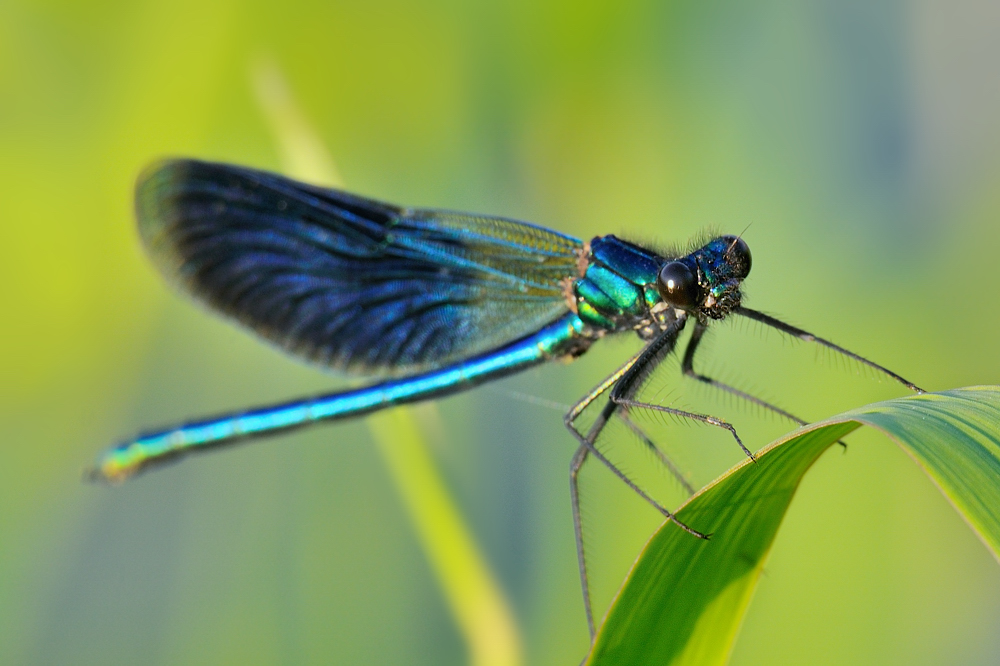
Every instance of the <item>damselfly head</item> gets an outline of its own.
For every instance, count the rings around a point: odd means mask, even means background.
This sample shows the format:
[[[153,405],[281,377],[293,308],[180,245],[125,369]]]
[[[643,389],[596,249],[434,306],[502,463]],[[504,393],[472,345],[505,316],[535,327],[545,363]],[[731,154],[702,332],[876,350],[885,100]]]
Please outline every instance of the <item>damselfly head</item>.
[[[740,306],[741,298],[740,285],[750,272],[752,260],[748,245],[739,236],[725,235],[716,238],[688,255],[667,262],[660,270],[657,281],[657,288],[664,301],[678,309],[702,315],[714,319],[724,318],[729,312]]]

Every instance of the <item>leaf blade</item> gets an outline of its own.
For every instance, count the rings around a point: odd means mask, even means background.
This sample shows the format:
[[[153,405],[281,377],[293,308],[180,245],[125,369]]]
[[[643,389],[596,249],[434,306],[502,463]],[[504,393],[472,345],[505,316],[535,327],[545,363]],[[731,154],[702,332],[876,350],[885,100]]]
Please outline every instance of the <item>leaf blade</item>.
[[[896,441],[917,463],[936,485],[994,555],[1000,559],[1000,441],[1000,386],[977,386],[938,393],[930,393],[907,398],[904,408],[915,409],[917,416],[940,416],[944,407],[942,399],[961,409],[951,409],[948,421],[927,421],[926,429],[933,429],[934,437],[965,442],[963,447],[937,446],[926,436],[918,436],[909,422],[902,422],[878,408],[880,404],[872,405],[872,411],[858,416],[859,420],[882,431]]]
[[[745,460],[698,493],[677,511],[680,519],[694,528],[714,533],[710,541],[695,540],[671,523],[664,524],[650,539],[619,592],[597,637],[587,664],[598,666],[647,663],[680,664],[725,664],[775,536],[800,480],[824,450],[863,423],[883,431],[916,460],[995,555],[1000,551],[1000,387],[990,386],[911,396],[859,408],[797,431],[767,446],[758,455],[756,464]]]

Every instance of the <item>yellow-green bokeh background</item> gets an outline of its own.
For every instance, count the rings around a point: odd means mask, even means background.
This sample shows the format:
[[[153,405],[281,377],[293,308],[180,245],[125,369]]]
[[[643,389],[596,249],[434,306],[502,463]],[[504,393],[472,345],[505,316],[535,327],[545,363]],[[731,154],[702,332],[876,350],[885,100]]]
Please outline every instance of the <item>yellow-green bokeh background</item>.
[[[80,484],[80,473],[101,447],[142,427],[323,390],[342,382],[295,363],[169,292],[141,254],[131,220],[131,186],[139,168],[160,155],[191,155],[278,169],[280,159],[247,81],[251,62],[273,58],[354,190],[403,203],[465,209],[529,219],[584,238],[608,232],[677,242],[708,226],[746,235],[755,255],[750,302],[871,356],[931,389],[1000,381],[1000,277],[1000,8],[987,0],[884,2],[828,0],[800,3],[398,2],[0,2],[0,444],[0,664],[148,664],[463,663],[466,651],[362,423],[322,428],[190,461],[113,489]],[[870,434],[854,437],[847,455],[829,453],[806,478],[780,536],[734,653],[734,663],[987,664],[1000,655],[1000,567],[910,461],[888,442]],[[510,389],[569,403],[635,345],[608,344],[571,367],[547,367],[418,413],[452,490],[514,606],[531,664],[577,663],[587,646],[572,543],[566,470],[572,447],[558,413],[511,399]],[[762,379],[751,355],[712,363],[815,418],[898,391],[800,355]],[[592,540],[613,546],[641,506],[624,500]]]

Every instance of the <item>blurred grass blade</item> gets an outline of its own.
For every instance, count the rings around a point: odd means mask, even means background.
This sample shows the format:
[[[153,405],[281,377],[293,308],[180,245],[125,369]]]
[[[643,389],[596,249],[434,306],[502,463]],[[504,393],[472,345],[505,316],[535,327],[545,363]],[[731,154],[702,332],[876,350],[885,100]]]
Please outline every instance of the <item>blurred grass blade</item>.
[[[872,404],[806,427],[764,448],[755,463],[745,461],[696,494],[679,511],[679,518],[696,529],[713,533],[710,541],[695,539],[670,522],[663,525],[647,544],[610,609],[587,663],[596,666],[643,664],[725,664],[779,526],[801,478],[826,448],[863,424],[877,428],[894,440],[923,468],[996,557],[1000,552],[1000,386],[984,386],[913,396]]]
[[[369,416],[368,422],[379,449],[405,505],[456,621],[469,646],[471,664],[478,666],[501,666],[521,663],[521,647],[517,627],[508,605],[448,493],[422,438],[411,408],[397,408]]]
[[[261,58],[251,68],[251,81],[257,101],[274,135],[283,168],[288,176],[322,185],[343,187],[343,180],[329,152],[296,103],[277,63],[268,58]]]
[[[522,647],[517,625],[508,603],[450,496],[409,408],[399,407],[366,417],[367,422],[380,452],[454,618],[469,648],[469,663],[475,666],[515,666],[522,663]],[[343,186],[334,161],[295,103],[278,66],[271,60],[261,60],[252,68],[251,79],[259,103],[277,140],[285,171],[290,176],[318,184]]]

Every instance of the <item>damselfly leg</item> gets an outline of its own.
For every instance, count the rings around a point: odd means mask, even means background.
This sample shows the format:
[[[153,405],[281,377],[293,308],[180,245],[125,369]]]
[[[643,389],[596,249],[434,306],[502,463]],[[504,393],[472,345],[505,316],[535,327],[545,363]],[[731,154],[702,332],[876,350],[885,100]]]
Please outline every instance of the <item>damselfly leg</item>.
[[[596,442],[614,416],[623,417],[627,425],[637,434],[646,446],[658,453],[657,457],[690,494],[692,489],[673,462],[627,417],[628,403],[652,372],[675,348],[678,336],[684,327],[686,317],[682,316],[637,354],[588,393],[566,414],[565,423],[580,445],[572,460],[570,472],[572,509],[579,567],[586,614],[591,637],[596,635],[590,596],[590,587],[583,539],[580,507],[579,472],[591,453],[637,494],[648,502],[669,520],[694,536],[706,539],[710,536],[679,521],[673,513],[662,506],[597,449]],[[576,422],[589,406],[608,392],[611,392],[595,421],[585,434],[577,428]],[[675,409],[679,415],[689,415]]]
[[[740,306],[734,310],[734,313],[759,322],[784,333],[808,342],[814,342],[821,345],[888,376],[918,394],[926,392],[908,380],[886,368],[827,340],[814,335],[804,330],[785,323],[765,313]]]
[[[618,410],[617,416],[657,459],[660,463],[681,486],[689,496],[694,494],[695,490],[678,466],[672,461],[660,447],[656,445],[645,431],[633,421],[625,410]]]
[[[570,483],[572,514],[579,570],[586,617],[591,638],[596,634],[592,608],[589,581],[582,529],[580,504],[579,473],[591,453],[619,478],[669,520],[676,522],[680,527],[698,537],[707,538],[707,536],[678,521],[672,512],[666,509],[633,482],[597,449],[595,444],[597,437],[617,410],[615,405],[608,399],[593,425],[584,433],[577,428],[576,422],[591,405],[615,386],[642,357],[651,344],[631,358],[579,400],[565,415],[564,423],[580,444],[570,464]],[[676,467],[643,433],[642,440],[651,447],[665,460],[668,469],[675,474]],[[682,324],[675,330],[669,330],[660,337],[669,339],[672,348]],[[683,481],[686,488],[691,486]]]
[[[613,389],[633,368],[636,364],[641,362],[652,344],[624,364],[574,405],[564,418],[564,423],[587,453],[579,455],[579,466],[571,467],[571,476],[574,496],[578,495],[575,485],[576,474],[589,454],[593,455],[625,484],[667,518],[695,536],[704,537],[705,535],[676,520],[674,514],[661,505],[595,447],[595,443],[604,428],[618,410],[618,406],[610,400],[606,402],[594,423],[585,434],[576,427],[576,422],[588,407],[608,391]],[[676,466],[634,423],[633,428],[640,433],[641,440],[654,451],[658,458],[668,470],[677,475],[686,489],[691,487],[680,474]],[[680,327],[676,330],[664,332],[663,338],[672,337],[671,346],[675,343]],[[574,512],[578,512],[578,508],[574,506]]]
[[[728,430],[747,457],[755,458],[743,443],[732,424],[715,416],[688,411],[635,399],[652,373],[675,349],[678,337],[686,322],[686,315],[681,315],[677,321],[585,396],[566,414],[565,423],[580,443],[570,467],[572,509],[580,575],[587,619],[592,638],[595,634],[588,570],[582,530],[580,500],[579,473],[591,453],[633,490],[670,520],[693,535],[704,538],[709,536],[680,521],[674,513],[663,507],[598,449],[597,443],[602,433],[613,418],[617,417],[655,454],[660,462],[690,495],[693,489],[675,464],[629,416],[630,411],[645,410],[670,414]],[[696,371],[694,367],[695,355],[708,327],[703,321],[696,321],[681,363],[682,374],[802,425],[807,421],[767,401]],[[740,307],[735,312],[800,339],[819,344],[884,374],[912,390],[922,392],[920,388],[889,370],[833,343],[759,312]],[[593,403],[606,394],[608,398],[595,421],[584,435],[576,425],[576,421]]]
[[[708,328],[704,323],[697,322],[685,351],[681,368],[684,375],[765,409],[799,425],[805,425],[809,422],[771,403],[739,389],[708,376],[697,372],[694,368],[694,356],[704,335]],[[846,443],[842,441],[837,442],[846,449]]]
[[[800,425],[806,425],[806,421],[771,403],[706,375],[698,373],[694,368],[694,360],[695,354],[708,327],[701,322],[697,322],[687,346],[683,357],[681,370],[684,375],[765,409]]]

